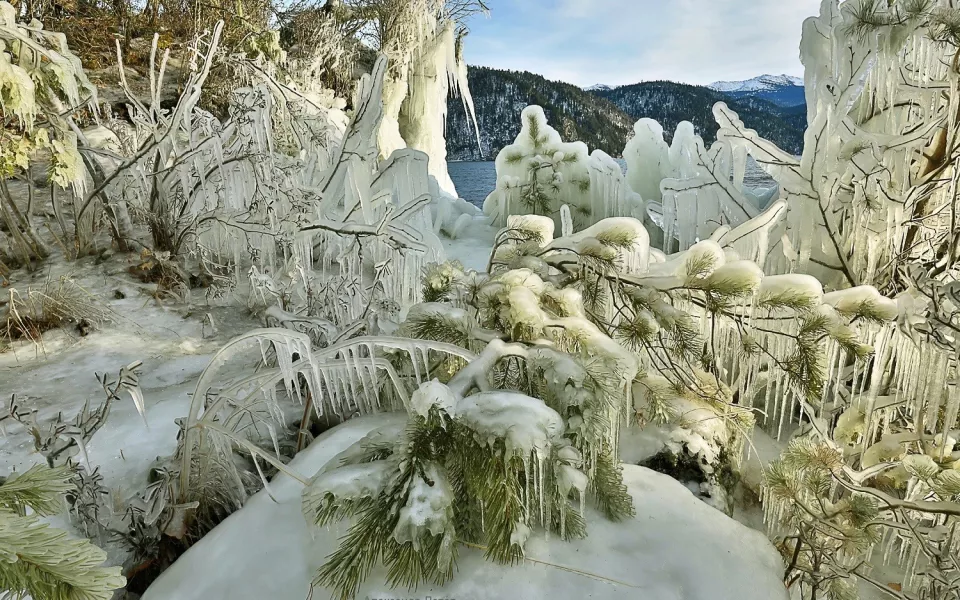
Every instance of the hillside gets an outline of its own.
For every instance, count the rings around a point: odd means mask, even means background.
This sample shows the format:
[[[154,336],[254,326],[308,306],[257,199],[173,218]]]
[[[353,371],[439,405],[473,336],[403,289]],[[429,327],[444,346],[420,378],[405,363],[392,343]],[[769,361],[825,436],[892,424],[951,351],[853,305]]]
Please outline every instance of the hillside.
[[[749,95],[739,98],[705,87],[665,81],[654,81],[619,87],[612,90],[593,92],[599,96],[609,100],[634,119],[653,118],[664,126],[665,134],[669,139],[679,122],[686,120],[691,122],[708,147],[715,141],[718,127],[713,117],[712,108],[718,101],[723,101],[739,114],[747,127],[757,130],[760,135],[776,143],[785,150],[798,155],[802,149],[804,129],[806,125],[806,106],[780,106],[755,95]]]
[[[503,147],[513,142],[520,131],[520,112],[532,103],[543,107],[549,122],[561,132],[565,141],[583,141],[592,149],[600,149],[614,156],[620,156],[635,119],[625,114],[609,101],[567,83],[549,81],[541,76],[526,72],[505,71],[483,67],[471,67],[469,71],[469,84],[474,99],[479,126],[483,159],[493,160]],[[460,98],[451,98],[448,103],[447,146],[449,160],[480,160],[474,129],[467,121]]]

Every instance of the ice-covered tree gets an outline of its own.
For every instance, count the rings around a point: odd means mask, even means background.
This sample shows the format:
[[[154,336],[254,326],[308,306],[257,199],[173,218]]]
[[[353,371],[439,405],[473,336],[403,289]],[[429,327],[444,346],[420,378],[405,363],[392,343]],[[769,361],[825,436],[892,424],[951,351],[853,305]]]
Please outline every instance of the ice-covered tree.
[[[820,15],[806,21],[801,55],[805,66],[809,127],[803,154],[796,158],[761,139],[722,103],[713,109],[721,129],[710,150],[682,123],[669,146],[657,124],[641,120],[625,151],[628,184],[642,197],[643,217],[656,243],[676,261],[709,240],[761,265],[769,276],[744,300],[745,310],[723,308],[718,319],[695,302],[678,305],[707,332],[720,377],[744,408],[756,411],[758,423],[780,440],[799,432],[807,440],[775,465],[765,491],[770,525],[777,532],[790,567],[786,581],[810,597],[843,597],[855,588],[854,576],[871,583],[868,558],[880,562],[899,552],[912,566],[901,597],[934,597],[955,586],[956,504],[925,481],[912,465],[927,455],[936,463],[924,477],[945,493],[956,458],[959,398],[952,382],[957,376],[956,226],[954,222],[957,148],[954,140],[958,12],[949,2],[824,1]],[[498,190],[486,204],[506,214],[561,214],[544,207],[560,189],[498,168]],[[744,188],[742,182],[748,154],[779,181],[779,199]],[[876,506],[880,518],[858,535],[867,507]],[[664,363],[684,374],[692,370],[673,355]],[[524,206],[518,201],[529,191],[546,202]],[[813,459],[838,454],[842,461],[824,466]],[[546,172],[549,160],[528,152]],[[837,526],[851,534],[828,539]],[[784,309],[796,311],[799,318],[784,318]]]
[[[338,29],[349,37],[359,37],[364,45],[387,57],[389,65],[384,86],[383,102],[384,116],[378,130],[378,142],[382,158],[388,158],[396,149],[411,148],[425,152],[430,156],[430,172],[443,192],[455,196],[453,185],[446,170],[444,135],[448,93],[460,94],[466,111],[472,116],[473,108],[466,77],[466,67],[462,55],[462,41],[467,32],[465,22],[470,15],[488,10],[480,0],[337,0],[327,2],[322,10],[326,19],[332,19]]]
[[[25,177],[32,193],[32,162],[37,152],[48,152],[50,157],[49,177],[51,208],[62,226],[65,221],[64,209],[57,196],[58,188],[79,196],[85,189],[85,170],[77,146],[82,134],[73,121],[73,113],[96,103],[96,90],[86,78],[79,60],[69,49],[62,34],[45,31],[38,21],[20,25],[16,9],[7,2],[0,2],[0,97],[2,101],[0,128],[0,215],[5,231],[0,237],[0,273],[9,272],[12,266],[28,266],[50,254],[48,246],[35,223],[34,214],[43,200],[31,193],[26,207],[20,208],[9,187],[14,177]],[[83,227],[77,224],[77,246],[85,246]],[[65,226],[60,233],[66,237],[69,231]]]
[[[556,462],[552,469],[579,466],[587,495],[611,518],[622,516],[626,508],[617,473],[621,427],[639,418],[662,422],[682,416],[713,422],[705,428],[694,427],[683,441],[691,453],[740,455],[755,419],[748,399],[777,385],[780,393],[818,397],[827,382],[818,364],[826,359],[823,339],[865,354],[849,324],[854,315],[834,309],[816,283],[793,276],[765,278],[760,268],[714,241],[705,241],[670,260],[649,248],[646,229],[634,218],[607,218],[580,232],[555,238],[552,218],[532,216],[511,216],[495,245],[488,275],[465,271],[454,263],[429,268],[424,277],[424,297],[432,301],[412,308],[398,335],[426,341],[435,352],[445,344],[481,354],[464,364],[464,356],[425,353],[419,362],[413,347],[399,357],[413,356],[414,367],[395,362],[399,376],[414,371],[417,382],[437,372],[439,381],[422,384],[404,403],[411,423],[398,441],[386,433],[360,443],[341,467],[319,474],[304,494],[309,518],[323,524],[351,515],[359,517],[339,549],[322,568],[316,582],[332,586],[346,598],[379,559],[388,565],[391,585],[410,585],[449,578],[451,536],[485,549],[491,558],[516,560],[529,527],[565,527],[542,519],[554,509],[563,516],[564,504],[535,509],[544,500],[543,481],[564,483],[548,466],[530,467],[524,463],[531,449],[523,445],[504,481],[501,469],[463,461],[463,453],[502,461],[518,443],[510,438],[544,422],[519,410],[529,404],[558,423],[554,443],[575,451],[575,463]],[[425,493],[416,485],[418,460],[436,471],[451,483],[449,491]],[[485,495],[504,486],[519,490],[515,500],[522,516],[512,527],[492,516],[519,514],[502,498]],[[411,538],[402,515],[415,509],[430,515]],[[762,311],[773,321],[795,320],[797,329],[773,328],[753,315]],[[790,405],[778,399],[781,420]],[[489,403],[478,421],[475,405]],[[529,479],[546,468],[546,479]],[[488,515],[477,528],[476,515]],[[563,229],[572,229],[567,213]],[[757,357],[744,364],[743,355]]]
[[[339,240],[377,239],[370,229],[341,236],[330,225],[345,216],[356,226],[373,227],[387,204],[396,204],[396,217],[409,224],[432,210],[425,223],[449,230],[461,212],[436,199],[453,191],[445,169],[443,138],[444,99],[452,91],[462,93],[466,110],[471,110],[461,53],[464,17],[485,7],[476,2],[332,2],[329,16],[338,24],[314,54],[288,62],[273,31],[249,38],[247,51],[224,50],[222,25],[200,32],[189,46],[188,82],[173,109],[160,106],[170,56],[155,37],[149,65],[150,93],[145,99],[131,91],[119,66],[133,127],[112,119],[85,131],[75,126],[71,112],[95,93],[59,36],[17,24],[14,9],[3,12],[11,38],[28,34],[51,43],[66,57],[37,61],[36,79],[54,85],[35,103],[56,126],[66,150],[53,158],[73,156],[75,189],[83,196],[73,203],[75,215],[64,215],[52,193],[60,240],[82,252],[94,240],[98,223],[107,223],[120,250],[147,248],[149,267],[164,266],[160,284],[169,286],[190,271],[217,284],[214,296],[233,288],[251,265],[272,278],[313,260],[305,241],[294,241],[301,230],[313,232],[319,263],[329,269],[339,256],[353,254]],[[373,85],[353,101],[352,118],[360,129],[346,131],[352,117],[345,114],[346,102],[305,75],[345,37],[371,35],[374,30],[386,63],[370,65]],[[5,102],[5,135],[16,129],[20,141],[34,125],[23,120],[37,112],[25,68],[32,53],[17,54],[22,42],[11,42],[3,57],[14,66],[9,71],[10,102]],[[47,254],[43,240],[10,197],[4,208],[14,222],[8,226],[11,251],[20,262]],[[398,258],[387,266],[386,255],[400,248],[424,254],[426,246],[394,234],[390,250],[371,243],[361,252],[364,268],[397,274],[405,272]],[[223,92],[229,113],[222,120],[199,107],[206,89],[214,87]],[[19,142],[4,149],[20,148],[8,161],[10,174],[25,170],[39,141],[28,148]],[[359,285],[357,264],[341,265],[346,286]],[[373,178],[363,174],[356,185],[343,186],[348,169],[377,173]],[[403,136],[377,135],[381,142],[365,139],[368,125],[378,133],[395,127]],[[212,71],[234,73],[228,80],[210,81]],[[141,224],[150,229],[150,243],[141,239]],[[82,88],[84,98],[59,98]],[[409,181],[398,182],[411,169],[416,172]],[[28,177],[32,210],[35,189]],[[400,192],[385,200],[386,189]],[[416,225],[429,234],[435,227]],[[57,86],[69,84],[61,95]],[[405,294],[417,293],[415,284]]]
[[[865,1],[824,1],[819,16],[806,20],[801,52],[805,73],[809,125],[801,158],[793,157],[761,139],[721,103],[714,110],[721,127],[718,139],[750,154],[778,180],[787,212],[782,236],[767,261],[767,268],[813,273],[830,288],[850,288],[829,294],[836,309],[854,314],[880,298],[858,286],[871,284],[898,302],[884,311],[897,325],[869,325],[869,313],[856,318],[875,352],[866,361],[857,361],[850,351],[831,352],[825,365],[832,383],[824,388],[820,399],[803,406],[805,423],[818,447],[797,446],[770,473],[767,492],[773,527],[782,519],[797,526],[796,534],[783,533],[789,569],[787,582],[800,584],[804,597],[847,597],[853,588],[851,574],[874,584],[865,559],[887,560],[897,554],[909,565],[901,594],[876,586],[893,597],[930,598],[956,593],[957,505],[949,490],[955,459],[960,398],[951,382],[957,378],[956,265],[956,121],[958,29],[959,11],[951,3],[928,0],[885,2]],[[844,532],[863,524],[861,510],[878,510],[862,536],[833,535],[839,518]]]
[[[639,198],[629,190],[618,164],[599,149],[591,154],[583,142],[564,143],[559,133],[548,124],[543,110],[535,105],[525,109],[521,114],[522,128],[515,142],[501,150],[496,159],[497,187],[484,202],[484,211],[498,226],[504,226],[511,215],[530,214],[548,216],[561,226],[561,208],[566,206],[576,228],[585,228],[604,218],[619,216],[640,216]]]

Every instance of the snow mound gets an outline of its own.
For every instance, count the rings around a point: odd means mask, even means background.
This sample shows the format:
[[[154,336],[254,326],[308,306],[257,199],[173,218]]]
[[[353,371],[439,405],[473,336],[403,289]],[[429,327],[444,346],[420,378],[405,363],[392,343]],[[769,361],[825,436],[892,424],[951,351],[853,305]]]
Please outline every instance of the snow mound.
[[[359,591],[358,598],[444,597],[477,600],[509,598],[565,600],[582,598],[676,600],[786,600],[787,596],[780,579],[783,564],[775,550],[760,533],[750,530],[696,499],[684,486],[668,477],[637,466],[624,466],[624,480],[634,498],[637,518],[615,524],[588,510],[588,537],[572,543],[534,533],[526,544],[526,561],[515,567],[501,567],[483,559],[482,552],[461,547],[455,580],[441,588],[424,586],[415,592],[386,589],[384,570],[376,569]],[[282,474],[271,486],[276,502],[261,492],[185,554],[148,589],[142,600],[300,600],[306,597],[316,568],[335,547],[336,540],[348,530],[346,522],[327,530],[312,530],[305,522],[300,509],[301,485]],[[300,474],[312,474],[331,462],[340,452],[376,428],[406,417],[402,415],[381,415],[354,419],[323,434],[290,464]],[[317,589],[315,598],[328,598],[326,590]]]

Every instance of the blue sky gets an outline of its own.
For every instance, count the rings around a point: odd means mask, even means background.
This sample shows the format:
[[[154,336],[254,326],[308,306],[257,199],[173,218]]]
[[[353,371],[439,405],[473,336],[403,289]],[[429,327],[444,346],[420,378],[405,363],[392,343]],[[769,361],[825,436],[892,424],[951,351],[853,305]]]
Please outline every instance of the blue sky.
[[[803,19],[819,12],[820,0],[488,0],[491,17],[477,16],[470,21],[471,32],[466,41],[465,56],[469,64],[528,71],[582,86],[600,83],[619,85],[661,79],[706,85],[717,80],[742,80],[765,73],[802,76],[798,50]]]

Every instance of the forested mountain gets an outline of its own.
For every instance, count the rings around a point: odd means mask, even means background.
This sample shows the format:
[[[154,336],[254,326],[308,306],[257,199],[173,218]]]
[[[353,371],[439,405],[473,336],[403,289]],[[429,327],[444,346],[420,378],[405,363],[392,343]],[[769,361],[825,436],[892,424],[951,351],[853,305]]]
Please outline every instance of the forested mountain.
[[[625,114],[610,102],[571,84],[549,81],[541,76],[526,72],[505,71],[483,67],[469,67],[469,82],[476,109],[483,159],[493,160],[501,149],[515,140],[521,128],[520,113],[526,107],[534,104],[543,107],[549,123],[562,134],[564,141],[584,141],[591,150],[600,149],[614,156],[620,156],[635,119]],[[460,98],[451,98],[448,105],[447,146],[449,160],[481,160],[472,123],[468,123]]]
[[[594,93],[611,101],[634,119],[653,118],[663,125],[667,139],[671,138],[678,123],[685,120],[692,122],[698,134],[702,136],[707,147],[715,140],[718,127],[713,117],[712,108],[718,101],[724,101],[736,112],[747,126],[791,153],[799,154],[802,149],[806,118],[806,106],[782,107],[756,96],[747,96],[737,99],[707,87],[664,81],[654,81],[619,87],[608,91],[599,91]]]
[[[613,156],[619,156],[636,120],[646,117],[660,121],[669,142],[679,121],[691,121],[708,146],[715,140],[717,128],[711,109],[717,101],[726,101],[748,126],[792,153],[799,154],[802,148],[806,117],[806,106],[780,106],[757,95],[728,94],[706,87],[664,81],[648,82],[614,88],[599,85],[588,91],[566,83],[549,81],[533,73],[498,70],[484,67],[471,67],[469,73],[470,88],[475,102],[483,159],[493,160],[502,147],[513,142],[520,130],[520,110],[533,103],[543,107],[550,123],[561,132],[565,141],[581,140],[592,149],[598,148]],[[447,138],[448,160],[481,160],[472,125],[468,124],[460,98],[451,98],[448,106]]]

